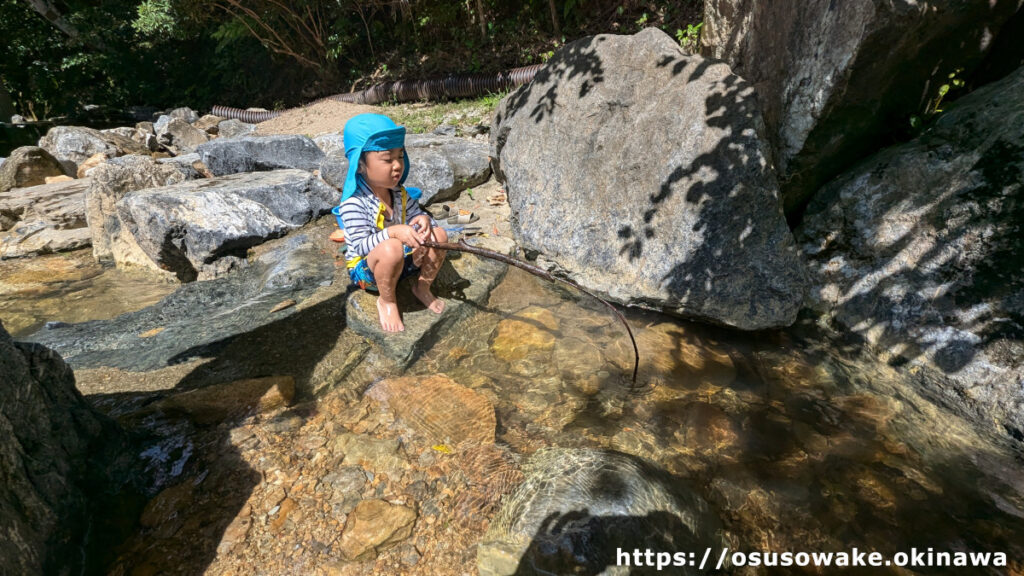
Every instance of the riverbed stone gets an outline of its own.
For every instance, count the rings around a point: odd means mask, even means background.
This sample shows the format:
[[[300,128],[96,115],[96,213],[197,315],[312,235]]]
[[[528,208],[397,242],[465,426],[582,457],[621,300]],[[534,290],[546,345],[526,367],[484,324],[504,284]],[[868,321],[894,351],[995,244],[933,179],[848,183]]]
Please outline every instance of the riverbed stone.
[[[811,203],[799,236],[813,274],[812,306],[828,323],[861,336],[884,358],[920,377],[923,392],[972,417],[984,429],[994,424],[1019,440],[1024,440],[1024,271],[1019,264],[1024,258],[1024,99],[1024,71],[1023,67],[1002,80],[982,88],[950,105],[932,127],[911,142],[885,149],[829,184]]]
[[[63,175],[64,171],[62,165],[45,149],[34,146],[24,146],[13,150],[9,158],[0,165],[0,192],[5,192],[13,188],[24,188],[44,184],[47,177]]]
[[[53,227],[52,223],[40,220],[21,221],[8,231],[0,233],[0,259],[19,258],[68,251],[88,247],[91,241],[91,235],[87,228],[62,229]]]
[[[266,136],[248,136],[237,138],[220,138],[199,146],[197,150],[203,163],[217,176],[245,172],[264,171],[290,168],[311,171],[319,168],[324,158],[324,154],[310,138],[302,135],[270,135]]]
[[[335,191],[308,172],[297,170],[276,170],[268,172],[246,173],[183,182],[173,185],[130,192],[115,204],[119,218],[145,254],[160,267],[172,271],[182,282],[212,278],[244,264],[246,250],[269,239],[282,236],[330,210],[337,199]]]
[[[346,559],[352,561],[373,559],[378,554],[394,546],[411,535],[413,526],[417,516],[414,510],[405,506],[389,503],[382,500],[365,500],[360,502],[347,518],[345,529],[341,536],[340,548]]]
[[[199,389],[176,393],[153,404],[153,408],[165,412],[184,413],[197,424],[204,425],[216,424],[229,419],[243,416],[252,411],[263,413],[287,406],[293,402],[295,394],[295,385],[294,378],[290,376],[271,376],[271,377],[248,379],[206,386]]]
[[[711,0],[705,3],[701,40],[704,55],[723,60],[758,90],[788,213],[798,210],[821,185],[875,150],[903,127],[909,127],[910,115],[919,114],[953,73],[966,80],[993,47],[1003,24],[1021,7],[1018,1],[966,2],[943,0],[880,2],[777,2],[769,0]],[[1012,49],[1018,62],[1024,55],[1024,47],[1019,41]]]
[[[99,460],[91,460],[103,444],[116,448],[123,441],[122,433],[116,425],[93,410],[77,390],[73,372],[57,353],[37,344],[14,342],[0,323],[0,372],[3,384],[0,388],[0,475],[5,479],[0,485],[0,529],[5,535],[0,541],[0,565],[13,574],[66,574],[82,572],[82,551],[90,526],[88,485],[98,477],[92,473],[103,467]]]
[[[437,444],[453,446],[463,442],[478,444],[493,444],[495,440],[496,419],[494,407],[488,399],[480,393],[459,384],[444,375],[410,376],[387,379],[377,383],[367,391],[367,395],[388,407],[396,417],[418,433],[427,443],[424,449]]]
[[[503,99],[496,112],[490,142],[495,174],[506,186],[516,240],[526,251],[554,261],[557,270],[610,300],[748,330],[785,326],[793,322],[806,294],[807,277],[784,217],[754,89],[725,65],[682,53],[677,41],[651,27],[633,36],[601,35],[578,40],[559,50],[532,80]]]
[[[86,219],[91,233],[94,257],[99,261],[114,261],[119,268],[137,267],[154,271],[162,275],[167,273],[140,248],[133,235],[126,230],[116,209],[116,203],[129,193],[137,190],[162,187],[197,178],[199,174],[189,163],[159,161],[149,157],[132,155],[114,159],[91,172],[92,179],[85,196]],[[178,160],[182,156],[167,160]]]
[[[523,466],[524,482],[502,501],[502,506],[478,546],[477,557],[479,573],[483,576],[509,575],[523,572],[529,566],[529,573],[549,573],[630,574],[631,566],[616,566],[614,555],[615,549],[687,550],[700,549],[716,543],[720,522],[707,503],[681,480],[639,458],[611,450],[544,448],[534,453]],[[682,567],[676,574],[698,574],[696,567]]]
[[[405,330],[397,333],[386,333],[381,329],[376,304],[377,294],[355,289],[349,297],[346,309],[347,325],[354,331],[374,343],[388,356],[403,366],[410,364],[443,336],[454,323],[468,316],[487,300],[490,292],[501,280],[507,270],[507,264],[467,254],[449,252],[446,261],[432,287],[434,294],[446,303],[442,314],[435,314],[424,307],[409,290],[411,279],[399,281],[397,295]],[[466,241],[472,245],[481,243],[487,239],[471,238]]]

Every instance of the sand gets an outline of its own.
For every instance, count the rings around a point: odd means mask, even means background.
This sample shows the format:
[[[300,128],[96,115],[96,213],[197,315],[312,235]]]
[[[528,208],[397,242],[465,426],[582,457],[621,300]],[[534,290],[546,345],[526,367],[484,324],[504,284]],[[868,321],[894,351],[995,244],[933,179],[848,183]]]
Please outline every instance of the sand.
[[[372,106],[355,104],[333,101],[326,101],[289,111],[276,118],[257,124],[256,133],[261,135],[278,134],[302,134],[313,136],[328,133],[341,133],[348,119],[362,113],[379,113],[379,108]]]

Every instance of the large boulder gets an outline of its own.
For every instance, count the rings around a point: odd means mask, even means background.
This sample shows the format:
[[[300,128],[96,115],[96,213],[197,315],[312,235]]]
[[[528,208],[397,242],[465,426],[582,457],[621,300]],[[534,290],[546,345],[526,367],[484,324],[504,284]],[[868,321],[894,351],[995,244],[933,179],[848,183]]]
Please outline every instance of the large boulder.
[[[967,78],[991,48],[998,30],[1021,6],[1020,0],[918,0],[833,2],[781,2],[769,0],[707,0],[702,35],[703,55],[725,60],[735,72],[754,85],[760,97],[788,212],[798,210],[822,184],[873,151],[893,133],[908,129],[911,115],[920,113],[952,72],[960,71],[959,78]]]
[[[670,551],[702,549],[719,543],[720,522],[707,503],[679,479],[638,458],[614,451],[584,449],[546,448],[535,452],[522,468],[527,479],[511,494],[504,499],[500,510],[478,546],[478,568],[481,576],[503,576],[515,574],[631,574],[635,568],[628,565],[617,565],[616,549]],[[695,565],[672,569],[674,574],[701,574]]]
[[[116,444],[120,435],[116,426],[95,412],[76,389],[73,372],[56,353],[38,344],[14,342],[0,324],[0,478],[0,530],[5,535],[0,540],[0,564],[6,574],[78,574],[84,570],[82,553],[90,526],[88,489],[91,472],[102,467],[89,460],[101,443]]]
[[[337,200],[337,192],[311,174],[301,170],[278,170],[267,172],[236,174],[209,179],[183,182],[174,185],[131,192],[116,203],[119,218],[143,252],[161,268],[171,271],[182,281],[212,278],[245,262],[246,250],[269,239],[282,236],[330,210]]]
[[[202,161],[214,175],[221,175],[292,168],[312,171],[320,167],[325,155],[310,138],[302,135],[270,135],[268,136],[248,136],[237,138],[220,138],[199,146],[197,150]]]
[[[170,185],[199,177],[199,173],[188,164],[177,162],[159,162],[146,156],[127,156],[111,160],[91,172],[91,183],[85,195],[85,215],[90,231],[94,257],[99,261],[114,261],[118,267],[140,267],[159,270],[155,263],[138,246],[133,236],[126,232],[116,209],[116,203],[127,194],[133,191]]]
[[[724,65],[681,53],[678,43],[657,29],[647,29],[633,36],[600,35],[569,44],[553,56],[531,82],[505,97],[496,112],[490,141],[496,176],[505,183],[512,214],[512,229],[522,247],[541,254],[582,285],[628,305],[657,307],[671,313],[750,330],[789,325],[795,320],[806,290],[806,274],[783,216],[776,180],[762,139],[760,114],[753,89]]]
[[[421,203],[426,204],[453,199],[463,190],[481,184],[489,179],[491,175],[488,145],[456,137],[433,135],[409,135],[406,140],[407,152],[410,156],[410,172],[406,185],[418,187],[422,190]]]
[[[925,388],[958,410],[976,415],[987,426],[994,420],[1018,439],[1024,441],[1024,267],[1024,116],[1024,70],[958,100],[928,131],[909,143],[884,150],[832,182],[812,201],[798,236],[811,265],[813,306],[840,328],[858,333],[886,357],[924,379]]]
[[[44,184],[0,193],[0,231],[12,228],[16,222],[34,220],[44,221],[54,228],[63,229],[80,228],[86,226],[85,211],[85,193],[90,184],[91,179],[81,179]]]
[[[4,192],[13,188],[22,188],[44,184],[47,177],[63,175],[64,171],[62,166],[47,150],[34,146],[25,146],[13,150],[9,158],[0,165],[0,192]]]
[[[61,162],[67,174],[77,174],[78,165],[96,154],[101,153],[111,158],[127,154],[148,154],[149,150],[143,145],[115,132],[103,132],[90,128],[74,126],[57,126],[50,129],[39,141],[39,147],[45,149]]]

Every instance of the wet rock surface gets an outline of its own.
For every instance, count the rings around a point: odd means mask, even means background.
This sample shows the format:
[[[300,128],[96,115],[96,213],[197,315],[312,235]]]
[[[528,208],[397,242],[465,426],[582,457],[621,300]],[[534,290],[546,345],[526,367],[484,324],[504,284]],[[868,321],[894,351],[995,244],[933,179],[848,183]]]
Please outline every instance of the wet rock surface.
[[[99,459],[101,442],[116,447],[123,439],[115,425],[91,408],[76,389],[73,372],[55,352],[37,344],[14,342],[0,323],[0,474],[4,479],[0,491],[0,525],[5,535],[0,542],[0,563],[5,571],[18,574],[73,573],[83,568],[81,550],[85,542],[93,511],[89,509],[90,487],[99,476],[92,467],[102,465]]]
[[[531,83],[516,90],[499,104],[490,138],[496,176],[506,185],[516,240],[527,251],[541,254],[580,284],[615,301],[749,330],[790,325],[795,320],[806,290],[806,274],[782,214],[778,190],[753,88],[722,64],[684,55],[676,42],[658,30],[649,29],[632,36],[603,35],[572,42],[554,55]],[[649,160],[651,142],[672,143],[659,146],[659,162]]]
[[[403,332],[387,333],[381,329],[376,302],[378,295],[364,290],[354,290],[348,298],[347,310],[347,324],[352,330],[378,345],[384,353],[399,363],[407,365],[416,359],[452,326],[472,313],[488,296],[504,275],[507,264],[469,254],[450,252],[432,287],[433,294],[445,302],[445,308],[441,314],[436,314],[426,308],[412,295],[409,278],[398,283],[397,300],[405,328]],[[468,243],[487,243],[488,239],[471,239]]]
[[[232,338],[284,320],[302,310],[295,306],[271,313],[274,306],[285,299],[303,300],[322,284],[334,282],[334,263],[308,234],[299,234],[282,240],[254,259],[251,265],[235,274],[211,281],[188,284],[153,306],[108,320],[72,324],[37,332],[28,338],[56,348],[73,367],[79,368],[107,366],[134,371],[154,370],[208,354],[229,344]],[[238,378],[248,377],[249,366],[234,366]],[[336,311],[343,314],[343,304],[339,304]]]
[[[961,3],[945,1],[874,3],[781,3],[768,0],[711,0],[706,3],[701,37],[705,54],[728,63],[736,73],[751,83],[759,93],[788,212],[796,210],[830,179],[872,151],[932,99],[951,73],[968,79],[987,54],[1000,44],[1000,29],[1020,7],[1018,2]],[[1024,50],[1017,46],[1001,45],[1002,56],[1019,61]]]
[[[1024,259],[1024,204],[1021,199],[1024,176],[1024,107],[1015,95],[1024,90],[1024,68],[1005,79],[975,92],[952,105],[934,127],[910,143],[887,149],[830,184],[812,204],[799,234],[814,277],[813,306],[839,327],[857,333],[895,363],[927,368],[953,385],[936,387],[934,394],[956,408],[975,413],[982,422],[995,421],[1017,439],[1024,438],[1024,362],[1024,272],[1018,264]]]
[[[130,192],[116,203],[118,215],[125,229],[133,236],[139,247],[156,265],[173,273],[183,282],[213,278],[245,263],[246,250],[267,240],[285,235],[329,210],[337,199],[335,191],[310,174],[300,170],[277,170],[269,172],[239,174],[179,183],[173,185]]]

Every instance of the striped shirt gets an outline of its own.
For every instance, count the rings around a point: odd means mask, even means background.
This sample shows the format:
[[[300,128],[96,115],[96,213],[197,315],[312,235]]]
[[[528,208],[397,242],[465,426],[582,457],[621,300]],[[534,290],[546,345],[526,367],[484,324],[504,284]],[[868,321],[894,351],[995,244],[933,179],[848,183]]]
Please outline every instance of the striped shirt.
[[[346,258],[350,260],[361,257],[366,257],[372,249],[385,240],[391,238],[386,227],[399,224],[407,224],[415,217],[421,214],[427,214],[420,206],[418,200],[407,196],[405,208],[406,218],[405,222],[401,222],[402,200],[401,188],[392,191],[392,219],[383,218],[383,229],[377,226],[378,214],[382,212],[383,203],[379,201],[363,180],[359,178],[357,191],[341,204],[341,214],[344,225],[345,239],[347,246]],[[431,227],[439,226],[431,216]]]

